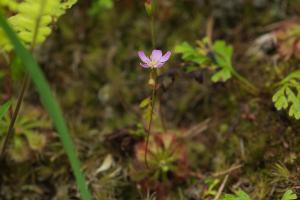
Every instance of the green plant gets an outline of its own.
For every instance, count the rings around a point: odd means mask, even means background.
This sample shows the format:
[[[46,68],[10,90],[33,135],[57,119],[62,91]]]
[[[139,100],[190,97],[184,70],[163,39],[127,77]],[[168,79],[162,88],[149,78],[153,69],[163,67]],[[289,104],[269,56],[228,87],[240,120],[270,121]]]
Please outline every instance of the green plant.
[[[5,74],[1,69],[0,72],[0,81],[4,78]]]
[[[29,156],[31,152],[36,153],[40,152],[46,144],[47,139],[45,134],[40,133],[38,130],[41,129],[51,128],[51,124],[45,119],[41,117],[39,113],[34,111],[32,112],[27,112],[27,116],[20,116],[17,120],[15,126],[15,133],[12,139],[12,146],[9,151],[9,153],[13,160],[20,162],[27,160],[30,158]],[[0,116],[0,141],[3,137],[3,133],[7,130],[10,123],[10,117],[7,113],[2,120]]]
[[[148,167],[149,172],[148,175],[152,174],[155,179],[158,180],[162,179],[167,181],[167,173],[173,173],[179,177],[185,176],[186,171],[187,169],[186,150],[183,145],[174,133],[162,133],[160,134],[156,134],[150,137],[149,142],[149,148],[147,147],[145,142],[138,143],[136,146],[136,153],[137,161],[141,164],[144,160],[144,156],[147,151],[149,151],[149,169]]]
[[[234,193],[236,194],[225,194],[224,197],[221,198],[221,200],[251,200],[251,199],[248,194],[241,190],[238,191]]]
[[[8,10],[7,13],[13,12],[15,14],[7,18],[10,25],[15,30],[19,37],[25,45],[29,48],[35,47],[37,45],[42,43],[49,36],[52,31],[52,24],[57,21],[58,18],[65,13],[66,10],[76,3],[77,0],[66,0],[68,1],[60,0],[25,0],[19,3],[10,0],[10,1],[0,1],[0,7],[8,6]],[[6,36],[2,29],[0,31],[0,46],[4,51],[8,51],[12,50],[12,46],[9,40]]]
[[[112,9],[114,5],[114,4],[113,0],[93,0],[92,3],[92,4],[89,10],[89,14],[92,16],[94,16],[98,15],[98,14],[102,12],[100,11]]]
[[[8,101],[7,102],[0,106],[0,120],[3,118],[9,109],[10,105],[11,107],[11,103],[12,102]]]
[[[147,141],[141,141],[135,145],[135,152],[136,160],[134,161],[130,171],[130,177],[140,185],[142,191],[150,191],[155,193],[158,199],[166,199],[178,185],[179,182],[186,179],[188,172],[188,168],[187,151],[186,146],[183,142],[180,137],[175,134],[175,132],[168,132],[166,133],[160,133],[151,135],[149,139],[149,146],[146,145]],[[148,155],[148,166],[145,165],[145,161],[144,158],[147,151]]]
[[[206,186],[207,184],[207,189],[205,190],[203,194],[203,198],[207,199],[206,198],[208,197],[215,196],[217,192],[218,188],[216,187],[219,185],[220,181],[219,179],[206,179],[205,182]]]
[[[277,110],[288,110],[288,112],[289,116],[293,117],[296,119],[300,119],[300,86],[299,82],[300,78],[300,71],[298,70],[299,71],[295,71],[290,74],[280,82],[277,85],[277,92],[274,94],[272,99],[274,103]]]
[[[291,178],[291,174],[290,172],[284,164],[280,163],[276,163],[273,168],[272,173],[271,171],[272,181],[273,183],[285,181],[289,181]]]
[[[232,64],[233,47],[222,40],[218,40],[211,44],[208,39],[209,38],[205,38],[200,41],[197,41],[197,47],[195,48],[190,45],[186,42],[185,42],[175,47],[175,52],[181,54],[184,61],[192,62],[192,63],[187,70],[192,71],[199,68],[203,69],[207,69],[213,72],[211,79],[214,82],[224,82],[228,80],[233,76],[239,80],[251,93],[256,94],[258,93],[258,89],[246,79],[239,74],[234,68]]]
[[[24,65],[26,70],[32,79],[36,88],[38,92],[41,97],[42,102],[46,108],[57,129],[64,148],[68,157],[73,171],[76,179],[77,183],[82,199],[87,200],[91,200],[92,198],[85,180],[85,178],[81,171],[80,166],[80,162],[76,155],[76,150],[71,138],[67,127],[61,111],[59,106],[51,91],[50,87],[45,78],[44,75],[36,61],[31,54],[25,47],[22,42],[14,31],[4,17],[0,13],[0,25],[5,33],[6,36],[13,48],[15,52],[19,57],[22,61]],[[70,4],[64,4],[66,7]],[[72,1],[66,1],[70,3]]]
[[[248,194],[241,190],[238,191],[234,193],[236,194],[226,194],[219,200],[251,200],[250,196]],[[297,195],[291,190],[287,190],[283,195],[281,199],[282,200],[295,200],[297,199]]]
[[[281,200],[296,200],[297,199],[297,195],[291,190],[287,190],[282,197]]]

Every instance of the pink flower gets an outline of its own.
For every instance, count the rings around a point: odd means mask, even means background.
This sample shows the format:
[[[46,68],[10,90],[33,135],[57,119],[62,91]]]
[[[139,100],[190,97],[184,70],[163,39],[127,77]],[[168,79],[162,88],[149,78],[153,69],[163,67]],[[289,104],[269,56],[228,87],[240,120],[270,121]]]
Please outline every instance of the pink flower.
[[[142,63],[140,63],[141,66],[145,68],[158,68],[162,67],[165,63],[167,61],[168,61],[171,55],[171,52],[169,51],[163,55],[161,50],[153,50],[151,55],[150,58],[145,55],[144,51],[139,51],[138,54],[139,58],[141,59]]]

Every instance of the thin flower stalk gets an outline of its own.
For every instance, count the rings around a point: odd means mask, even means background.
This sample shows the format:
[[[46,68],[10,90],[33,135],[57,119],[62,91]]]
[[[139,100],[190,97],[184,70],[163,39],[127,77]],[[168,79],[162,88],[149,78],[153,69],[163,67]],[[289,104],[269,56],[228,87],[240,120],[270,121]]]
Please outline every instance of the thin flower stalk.
[[[150,117],[147,132],[146,142],[145,163],[148,168],[147,156],[149,140],[150,135],[151,131],[151,127],[153,119],[153,116],[155,104],[157,93],[156,94],[157,84],[157,73],[158,73],[157,69],[163,67],[165,63],[169,60],[171,56],[171,52],[170,51],[166,52],[163,56],[163,54],[161,50],[154,49],[156,50],[153,50],[151,56],[149,57],[146,56],[144,51],[140,51],[139,50],[138,55],[142,62],[139,64],[144,68],[150,68],[151,70],[150,75],[149,84],[152,88],[152,92],[151,99],[150,103],[151,109]]]

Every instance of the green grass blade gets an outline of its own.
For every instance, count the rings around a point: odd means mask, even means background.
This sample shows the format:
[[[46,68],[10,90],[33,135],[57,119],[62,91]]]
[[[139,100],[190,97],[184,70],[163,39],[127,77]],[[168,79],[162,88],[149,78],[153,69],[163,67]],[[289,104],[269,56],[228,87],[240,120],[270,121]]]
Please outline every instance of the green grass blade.
[[[92,198],[90,193],[84,176],[80,168],[80,162],[76,154],[76,150],[71,138],[63,116],[59,106],[51,91],[50,87],[46,80],[44,75],[36,61],[28,50],[24,46],[18,38],[16,34],[9,25],[6,20],[0,12],[0,26],[2,27],[14,48],[15,52],[19,57],[22,61],[24,65],[26,70],[30,75],[35,86],[41,98],[43,104],[47,110],[58,132],[63,145],[65,151],[69,159],[81,196],[82,200],[91,200]]]
[[[4,117],[7,112],[8,111],[11,104],[11,102],[9,101],[5,103],[1,106],[0,107],[0,121],[2,117]]]

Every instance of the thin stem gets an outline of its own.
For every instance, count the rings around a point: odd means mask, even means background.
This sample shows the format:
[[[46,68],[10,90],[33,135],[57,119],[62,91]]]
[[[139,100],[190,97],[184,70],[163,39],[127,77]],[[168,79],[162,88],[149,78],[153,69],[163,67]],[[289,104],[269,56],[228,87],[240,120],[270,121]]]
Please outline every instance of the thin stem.
[[[154,79],[154,82],[155,80],[154,86],[152,90],[151,103],[151,109],[150,118],[147,131],[146,143],[145,152],[145,163],[148,168],[149,168],[147,156],[148,154],[148,149],[150,136],[152,124],[154,110],[156,97],[156,85],[157,87],[156,77]],[[156,74],[156,73],[151,72],[151,74]],[[155,76],[157,76],[155,75],[153,75]]]
[[[7,147],[8,147],[10,139],[13,137],[14,130],[14,126],[19,113],[20,109],[22,105],[23,100],[27,89],[30,81],[30,78],[28,74],[26,74],[23,81],[22,85],[21,92],[18,98],[16,107],[10,122],[6,137],[5,136],[4,142],[2,146],[1,152],[0,155],[1,160],[4,160]]]
[[[251,83],[246,79],[234,70],[233,69],[232,73],[237,79],[247,87],[249,88],[247,89],[251,89],[248,91],[254,95],[258,95],[259,94],[259,90]]]
[[[156,92],[156,71],[154,73],[154,69],[151,69],[150,75],[150,79],[154,79],[155,83],[154,82],[154,87],[152,88],[151,103],[151,109],[150,118],[148,126],[146,139],[145,158],[145,163],[148,168],[149,168],[147,156],[148,155],[148,151],[149,141],[150,137],[154,111]],[[154,19],[155,5],[156,2],[153,1],[152,4],[152,8],[153,10],[151,14],[150,26],[151,32],[151,36],[152,48],[154,49],[156,44],[155,43],[155,23]]]
[[[157,4],[157,1],[155,0],[153,0],[153,12],[151,16],[151,34],[152,44],[152,48],[155,49],[156,47],[156,42],[155,37],[156,39],[155,30],[155,20],[154,15],[155,17],[155,12]],[[158,103],[159,104],[158,107],[159,116],[161,124],[163,131],[166,131],[166,127],[164,119],[164,117],[161,104],[161,99],[159,95],[159,93],[157,93]],[[156,74],[159,75],[159,71],[160,70],[156,69]]]
[[[166,124],[164,118],[164,114],[162,109],[161,100],[161,95],[160,97],[159,93],[157,94],[158,98],[158,104],[159,102],[158,106],[158,110],[159,112],[161,125],[164,132],[166,132],[167,128],[166,129]]]
[[[156,45],[155,38],[155,24],[154,19],[154,15],[152,12],[151,19],[151,36],[152,46],[154,49]]]

